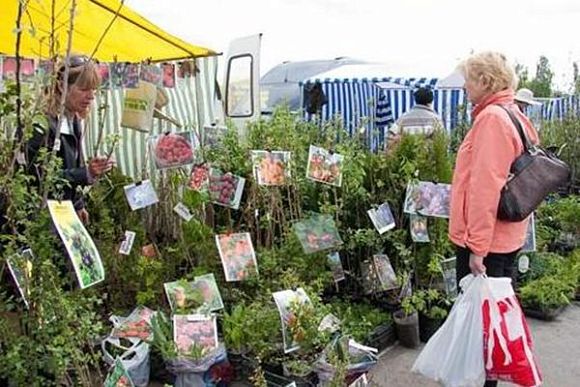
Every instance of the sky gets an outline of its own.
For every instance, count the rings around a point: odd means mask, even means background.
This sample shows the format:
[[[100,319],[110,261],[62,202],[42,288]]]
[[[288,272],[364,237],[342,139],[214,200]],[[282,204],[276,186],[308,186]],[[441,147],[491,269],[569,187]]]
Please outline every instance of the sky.
[[[443,77],[451,73],[460,61],[474,51],[491,50],[503,52],[512,62],[526,65],[533,76],[540,54],[548,58],[552,69],[556,74],[554,81],[560,90],[567,91],[572,81],[572,63],[580,60],[580,1],[576,0],[399,0],[205,0],[126,0],[126,4],[162,28],[188,42],[226,53],[230,41],[239,37],[262,33],[261,74],[283,61],[297,61],[317,59],[330,59],[343,56],[384,64],[393,70],[389,76]]]

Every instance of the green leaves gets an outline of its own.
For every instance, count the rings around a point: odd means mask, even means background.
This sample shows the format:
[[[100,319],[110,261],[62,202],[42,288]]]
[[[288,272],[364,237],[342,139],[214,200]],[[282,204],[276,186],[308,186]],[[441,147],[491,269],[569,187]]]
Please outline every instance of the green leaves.
[[[526,285],[520,288],[520,296],[523,307],[537,308],[541,311],[547,311],[551,309],[556,309],[562,306],[568,305],[576,287],[570,282],[556,276],[547,276],[530,282]]]
[[[410,296],[404,298],[401,304],[403,310],[407,316],[416,311],[432,319],[441,319],[447,316],[448,310],[450,308],[451,302],[444,294],[435,289],[421,289],[416,291]]]

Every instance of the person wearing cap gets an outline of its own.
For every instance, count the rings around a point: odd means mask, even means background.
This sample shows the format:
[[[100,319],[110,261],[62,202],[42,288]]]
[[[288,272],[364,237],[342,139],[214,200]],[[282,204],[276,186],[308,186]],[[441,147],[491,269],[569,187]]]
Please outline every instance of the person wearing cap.
[[[433,91],[428,87],[420,87],[413,93],[415,104],[410,110],[403,114],[391,128],[389,128],[387,146],[391,148],[398,143],[402,134],[423,134],[429,136],[436,130],[443,128],[443,124],[439,116],[432,107],[432,103],[434,98]]]
[[[528,106],[536,106],[541,105],[541,102],[535,101],[533,92],[529,89],[525,88],[520,88],[516,93],[514,97],[514,101],[521,111],[525,113]]]
[[[65,96],[64,111],[58,136],[60,145],[57,144],[56,156],[62,161],[61,170],[61,176],[69,183],[63,190],[63,200],[71,200],[80,219],[86,224],[89,220],[89,215],[86,210],[82,195],[77,188],[92,184],[96,179],[111,169],[114,164],[112,160],[102,157],[96,157],[85,163],[82,146],[83,135],[82,122],[89,112],[97,89],[100,83],[100,79],[95,63],[86,56],[74,55],[69,57],[68,62],[69,67],[67,88]],[[64,79],[65,66],[64,62],[57,67],[55,84],[53,90],[45,89],[45,114],[47,121],[47,128],[35,123],[32,137],[27,144],[27,168],[30,174],[34,176],[40,185],[44,174],[43,166],[37,163],[37,157],[41,148],[53,149],[56,139],[61,100],[64,90]]]

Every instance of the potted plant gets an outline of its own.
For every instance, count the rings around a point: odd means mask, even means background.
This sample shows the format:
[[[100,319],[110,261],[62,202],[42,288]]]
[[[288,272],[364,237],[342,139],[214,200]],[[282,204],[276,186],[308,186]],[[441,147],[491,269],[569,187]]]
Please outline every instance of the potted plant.
[[[268,300],[260,297],[250,303],[239,302],[229,313],[225,313],[223,321],[223,336],[228,352],[228,358],[231,358],[236,372],[236,378],[242,380],[250,376],[259,366],[260,362],[267,362],[275,356],[279,349],[278,334],[280,327],[279,316]]]
[[[385,349],[396,341],[396,334],[391,315],[384,311],[371,305],[364,303],[351,303],[336,301],[331,304],[331,312],[341,320],[341,333],[352,336],[354,340],[361,342],[371,347],[376,348],[379,352]]]
[[[392,320],[389,321],[377,326],[370,332],[364,342],[370,347],[375,348],[380,352],[384,350],[395,343],[396,339],[396,332],[395,327]]]
[[[538,247],[541,248],[546,245],[553,251],[557,251],[563,253],[568,253],[578,247],[578,238],[580,235],[580,226],[577,220],[577,215],[580,210],[580,199],[577,195],[567,197],[559,197],[555,200],[544,204],[538,208],[537,217],[538,238],[539,240]]]
[[[412,296],[406,296],[401,303],[401,309],[395,312],[393,316],[399,341],[404,346],[410,348],[414,348],[418,347],[420,343],[419,326],[418,313],[412,300]]]
[[[444,294],[437,290],[433,289],[429,289],[427,290],[419,290],[411,297],[415,302],[415,306],[419,313],[419,322],[420,338],[422,342],[427,342],[430,338],[439,328],[443,323],[448,313],[451,303],[449,299]]]
[[[298,302],[291,302],[290,309],[293,317],[287,322],[286,329],[285,353],[282,355],[276,354],[263,359],[262,367],[266,381],[276,385],[287,385],[293,383],[297,386],[305,387],[316,386],[318,381],[312,365],[329,339],[329,333],[318,329],[321,318],[311,303],[302,304]],[[288,340],[292,341],[292,348],[288,347]]]
[[[570,255],[567,259],[565,266],[565,270],[569,273],[572,283],[575,287],[575,300],[580,302],[580,249],[575,249]]]
[[[249,356],[249,349],[247,345],[251,339],[248,324],[248,308],[243,304],[238,304],[233,307],[231,311],[224,314],[223,321],[223,336],[227,347],[228,359],[232,365],[236,378],[241,379],[249,377],[255,367],[255,362]]]
[[[313,370],[312,363],[312,359],[294,359],[285,361],[282,365],[283,373],[284,376],[289,378],[293,382],[295,383],[297,387],[305,387],[316,386],[318,381],[316,375]]]
[[[174,315],[171,320],[160,310],[151,320],[153,339],[148,341],[151,346],[161,354],[167,369],[175,378],[173,383],[177,387],[183,387],[193,385],[197,385],[208,378],[228,382],[232,379],[231,371],[224,346],[217,341],[217,328],[215,322],[215,316],[191,315]]]
[[[525,273],[520,273],[518,280],[520,286],[523,286],[532,281],[549,276],[554,276],[563,271],[565,262],[565,258],[558,254],[550,252],[539,252],[535,253],[526,254],[530,257],[529,268]]]
[[[537,318],[549,321],[555,319],[563,310],[568,305],[576,287],[571,281],[569,276],[552,275],[533,280],[521,287],[519,293],[522,306],[526,315]]]
[[[339,386],[350,385],[350,381],[354,379],[361,374],[369,371],[378,360],[373,348],[367,347],[357,343],[348,335],[337,335],[333,340],[324,350],[315,363],[314,366],[320,382],[324,386]]]

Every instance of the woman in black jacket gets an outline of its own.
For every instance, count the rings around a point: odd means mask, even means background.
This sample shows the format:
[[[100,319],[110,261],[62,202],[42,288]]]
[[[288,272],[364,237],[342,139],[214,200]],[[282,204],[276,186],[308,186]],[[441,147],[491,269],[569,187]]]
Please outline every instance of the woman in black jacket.
[[[68,84],[65,97],[65,107],[58,136],[58,142],[56,139],[61,99],[62,98],[65,67],[64,63],[59,65],[56,74],[56,86],[51,93],[47,92],[46,116],[48,123],[48,128],[35,126],[33,135],[27,145],[28,170],[41,182],[43,174],[42,165],[38,164],[37,157],[39,150],[43,147],[52,150],[56,140],[58,150],[56,154],[62,161],[62,176],[69,184],[64,190],[63,199],[72,201],[79,217],[86,224],[89,219],[82,196],[78,188],[92,184],[94,180],[111,169],[115,162],[102,157],[95,157],[86,164],[83,156],[82,147],[83,134],[82,121],[88,114],[95,96],[95,92],[100,84],[100,80],[95,63],[86,56],[73,55],[68,58],[69,63]]]

